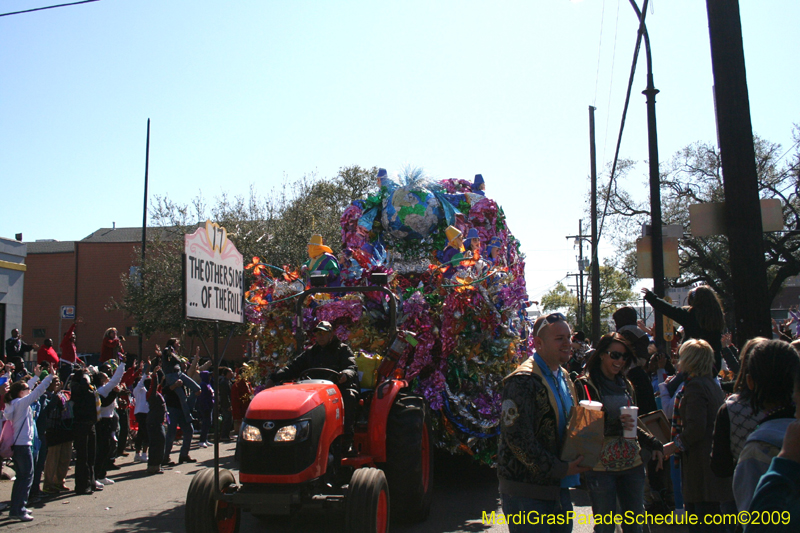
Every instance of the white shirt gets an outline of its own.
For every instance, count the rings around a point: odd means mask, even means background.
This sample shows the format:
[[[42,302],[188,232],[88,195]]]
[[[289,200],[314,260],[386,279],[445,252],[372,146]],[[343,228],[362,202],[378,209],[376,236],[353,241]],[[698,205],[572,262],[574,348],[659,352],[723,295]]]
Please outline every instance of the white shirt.
[[[120,363],[110,380],[104,385],[97,390],[98,394],[103,398],[106,398],[115,387],[120,383],[125,371],[125,363]],[[99,413],[99,418],[113,418],[117,403],[115,399],[112,403],[106,406],[101,406]]]

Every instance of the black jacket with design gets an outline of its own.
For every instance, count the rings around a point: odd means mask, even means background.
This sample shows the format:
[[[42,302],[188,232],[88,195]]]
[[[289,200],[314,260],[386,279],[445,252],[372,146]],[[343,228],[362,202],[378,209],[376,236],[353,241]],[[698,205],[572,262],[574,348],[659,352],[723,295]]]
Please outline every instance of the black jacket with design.
[[[561,480],[567,475],[568,463],[560,459],[562,443],[558,436],[558,422],[559,414],[554,394],[532,356],[504,380],[502,411],[500,425],[501,433],[498,449],[497,467],[501,494],[543,500],[559,500]],[[575,389],[566,371],[560,368],[573,400],[576,404]]]

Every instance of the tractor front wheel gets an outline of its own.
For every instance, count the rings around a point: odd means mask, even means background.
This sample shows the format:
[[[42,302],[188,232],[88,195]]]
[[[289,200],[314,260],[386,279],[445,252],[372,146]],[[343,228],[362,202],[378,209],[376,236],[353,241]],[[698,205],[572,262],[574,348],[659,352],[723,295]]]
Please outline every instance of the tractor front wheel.
[[[186,533],[238,533],[241,520],[241,509],[228,503],[214,498],[214,468],[208,468],[201,471],[193,477],[188,490],[185,512]],[[228,470],[219,470],[219,491],[224,492],[235,484],[234,475]]]
[[[359,468],[354,473],[350,481],[346,504],[346,532],[351,533],[387,533],[388,529],[390,510],[389,489],[384,472],[375,468]]]

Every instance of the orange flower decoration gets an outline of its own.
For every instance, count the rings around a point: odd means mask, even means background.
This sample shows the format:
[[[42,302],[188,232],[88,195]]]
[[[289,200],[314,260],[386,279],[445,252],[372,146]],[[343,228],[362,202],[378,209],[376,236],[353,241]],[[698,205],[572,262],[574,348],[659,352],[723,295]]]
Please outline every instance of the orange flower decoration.
[[[283,265],[283,277],[285,281],[290,283],[299,279],[300,275],[297,270],[289,271],[290,265]]]
[[[259,257],[254,256],[251,260],[253,261],[244,268],[253,270],[253,274],[257,276],[262,274],[262,272],[266,272],[267,266],[261,263]]]

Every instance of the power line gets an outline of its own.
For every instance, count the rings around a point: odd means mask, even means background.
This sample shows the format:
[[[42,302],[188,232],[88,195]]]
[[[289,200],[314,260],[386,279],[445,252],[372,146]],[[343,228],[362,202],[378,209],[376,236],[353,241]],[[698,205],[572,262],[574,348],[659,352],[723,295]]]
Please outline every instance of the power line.
[[[601,15],[600,28],[600,32],[598,48],[598,57],[596,73],[596,79],[594,99],[594,103],[596,104],[597,94],[598,88],[600,67],[601,61],[602,42],[603,30],[604,15],[605,5],[605,0],[603,0]]]
[[[100,0],[83,0],[77,2],[55,5],[48,6],[36,8],[14,12],[4,13],[0,14],[0,17],[27,13],[63,7],[96,2]]]
[[[642,12],[632,64],[629,79],[617,142],[611,173],[602,216],[600,220],[600,226],[597,239],[599,241],[602,234],[603,227],[606,216],[612,188],[614,181],[616,168],[618,161],[624,127],[629,104],[633,81],[635,76],[636,66],[643,36],[644,21],[648,0],[645,0]],[[597,261],[597,257],[593,256],[592,260]]]
[[[607,110],[611,110],[611,100],[613,92],[613,76],[615,64],[616,52],[616,48],[618,40],[618,27],[620,4],[620,0],[617,1],[617,10],[615,22],[614,44],[612,54],[612,60],[610,76],[609,91]],[[610,122],[610,113],[606,112],[606,126],[604,135],[603,146],[602,167],[606,167],[606,161],[608,133]]]
[[[793,144],[790,148],[785,151],[783,155],[782,155],[776,160],[776,164],[782,160],[785,156],[789,154],[789,152],[797,146],[800,145],[800,139],[798,139],[798,141]]]

